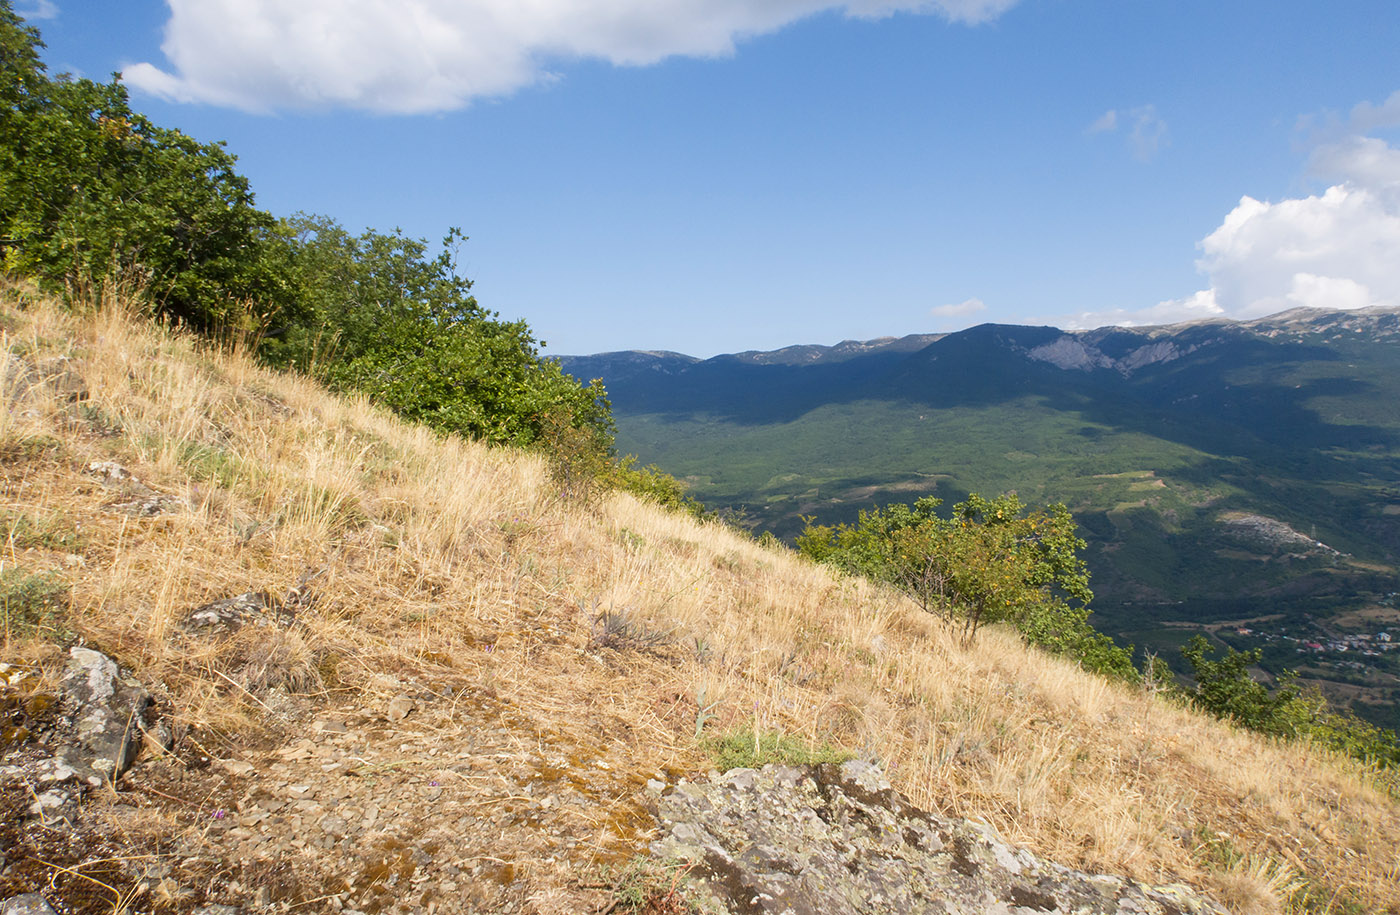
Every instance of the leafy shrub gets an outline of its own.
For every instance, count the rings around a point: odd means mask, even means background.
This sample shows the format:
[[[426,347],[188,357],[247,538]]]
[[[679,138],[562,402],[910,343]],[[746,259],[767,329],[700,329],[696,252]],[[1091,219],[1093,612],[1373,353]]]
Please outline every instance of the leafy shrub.
[[[49,79],[38,53],[43,45],[36,30],[23,24],[7,0],[0,3],[0,235],[4,235],[3,262],[7,272],[36,276],[51,288],[98,285],[115,278],[145,286],[151,304],[166,316],[202,330],[224,329],[257,319],[246,311],[247,302],[275,311],[288,303],[262,255],[276,231],[276,220],[254,207],[249,182],[234,170],[235,158],[219,144],[202,144],[176,130],[158,127],[131,109],[125,88],[115,79],[106,84],[63,76]]]
[[[653,465],[638,468],[636,456],[628,455],[615,463],[611,469],[611,484],[616,488],[671,511],[686,513],[699,520],[705,520],[714,516],[703,503],[688,494],[684,483]]]
[[[595,430],[611,444],[611,413],[601,383],[582,384],[539,354],[537,342],[525,322],[500,320],[468,294],[472,283],[456,271],[455,252],[465,238],[457,228],[449,231],[439,254],[430,256],[426,241],[372,231],[353,237],[331,219],[302,215],[283,221],[255,207],[251,188],[222,144],[203,144],[175,130],[159,127],[131,109],[122,83],[48,76],[39,58],[40,36],[14,13],[10,0],[0,0],[0,264],[78,302],[82,292],[114,283],[139,293],[153,314],[217,338],[257,336],[260,355],[271,364],[310,373],[337,390],[364,394],[402,416],[439,431],[523,446],[539,441],[549,418],[563,416],[574,428]]]

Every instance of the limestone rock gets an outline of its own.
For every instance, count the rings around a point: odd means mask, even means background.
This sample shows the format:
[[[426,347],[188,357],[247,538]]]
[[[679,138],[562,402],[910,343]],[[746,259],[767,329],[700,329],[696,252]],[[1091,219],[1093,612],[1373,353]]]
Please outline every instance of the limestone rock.
[[[91,785],[118,778],[133,763],[142,746],[142,735],[150,726],[146,716],[152,701],[149,693],[135,679],[125,676],[114,661],[102,653],[87,648],[73,647],[62,679],[62,698],[73,727],[71,742],[59,749],[58,756]]]
[[[699,862],[693,873],[726,911],[748,915],[885,915],[984,915],[989,912],[1013,915],[1225,915],[1216,905],[1183,887],[1149,887],[1121,877],[1081,874],[1004,843],[990,828],[967,821],[947,819],[915,808],[892,788],[873,764],[855,761],[839,765],[735,769],[710,784],[679,784],[660,799],[657,811],[663,834],[651,847],[657,856]]]

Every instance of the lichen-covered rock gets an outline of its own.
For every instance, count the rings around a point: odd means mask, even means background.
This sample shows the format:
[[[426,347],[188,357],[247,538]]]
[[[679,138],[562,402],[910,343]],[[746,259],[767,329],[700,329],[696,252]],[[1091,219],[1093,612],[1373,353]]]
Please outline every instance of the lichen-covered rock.
[[[134,761],[141,748],[144,732],[151,726],[146,716],[153,700],[139,682],[123,674],[114,660],[89,648],[73,647],[62,681],[62,698],[72,725],[71,739],[58,750],[58,757],[91,785],[118,778]]]
[[[270,621],[268,613],[274,606],[272,596],[264,591],[245,593],[229,598],[220,599],[198,607],[189,613],[181,627],[187,630],[226,635],[235,632],[247,625],[268,625]]]
[[[27,893],[0,901],[0,915],[56,915],[55,911],[43,896],[36,893]]]
[[[1121,877],[1081,874],[1004,843],[988,826],[940,817],[915,808],[890,787],[874,764],[856,761],[839,765],[736,769],[710,784],[679,784],[660,799],[657,812],[663,835],[651,846],[657,856],[698,862],[693,873],[716,902],[732,913],[784,915],[920,915],[1223,915],[1223,910],[1184,887],[1149,887]]]

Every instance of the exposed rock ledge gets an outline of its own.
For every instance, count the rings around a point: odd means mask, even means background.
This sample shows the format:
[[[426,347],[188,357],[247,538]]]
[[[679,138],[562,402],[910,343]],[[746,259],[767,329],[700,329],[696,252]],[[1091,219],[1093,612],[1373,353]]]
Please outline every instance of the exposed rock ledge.
[[[1151,887],[1124,878],[1075,872],[1004,843],[989,827],[937,816],[915,808],[893,789],[873,764],[855,761],[839,765],[736,769],[708,784],[679,784],[659,799],[657,812],[663,835],[651,847],[656,856],[698,862],[691,874],[722,908],[736,915],[839,915],[843,913],[915,915],[934,912],[943,915],[1221,915],[1225,911],[1184,886]]]

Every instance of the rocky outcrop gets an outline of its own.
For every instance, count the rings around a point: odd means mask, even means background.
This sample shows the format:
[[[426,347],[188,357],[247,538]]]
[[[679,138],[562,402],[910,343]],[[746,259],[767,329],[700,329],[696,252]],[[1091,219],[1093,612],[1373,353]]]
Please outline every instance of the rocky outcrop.
[[[153,724],[147,717],[153,699],[138,681],[124,674],[114,660],[101,653],[84,647],[73,647],[62,682],[62,699],[73,730],[56,755],[90,784],[97,785],[117,778],[131,766],[140,750],[144,734]]]
[[[734,915],[922,915],[1052,915],[1223,915],[1223,910],[1184,887],[1150,887],[1125,878],[1076,872],[1006,844],[988,826],[940,817],[914,807],[893,790],[874,764],[855,761],[839,765],[735,769],[709,784],[679,784],[659,798],[657,814],[663,834],[651,847],[658,857],[696,862],[691,874],[715,903]]]

